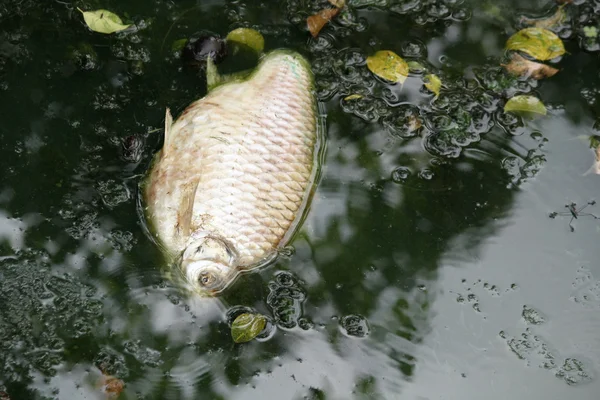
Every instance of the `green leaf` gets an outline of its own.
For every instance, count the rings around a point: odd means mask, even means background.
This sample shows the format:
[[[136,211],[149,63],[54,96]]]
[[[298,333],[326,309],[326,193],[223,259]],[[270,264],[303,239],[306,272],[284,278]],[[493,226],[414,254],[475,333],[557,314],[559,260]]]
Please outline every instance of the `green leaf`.
[[[533,96],[525,95],[520,95],[512,98],[505,104],[504,109],[505,112],[528,112],[546,115],[547,111],[543,103],[537,98]]]
[[[258,314],[242,313],[234,321],[231,328],[232,337],[235,343],[240,343],[247,342],[255,338],[266,326],[266,318],[262,315]]]
[[[367,58],[367,68],[376,75],[390,82],[399,82],[402,84],[408,76],[409,72],[409,67],[406,61],[393,52],[386,50],[382,50]]]
[[[188,39],[187,39],[183,38],[185,39],[180,39],[173,42],[171,47],[173,52],[180,52],[184,48],[186,44]]]
[[[510,37],[506,44],[506,49],[522,51],[539,60],[549,60],[564,54],[565,50],[563,43],[559,37],[551,31],[543,28],[534,27],[521,30]]]
[[[421,73],[425,71],[426,69],[423,65],[416,61],[408,61],[407,64],[409,66],[409,70],[414,73]]]
[[[124,25],[119,16],[107,10],[101,9],[93,11],[84,11],[79,8],[77,9],[83,14],[84,20],[90,29],[95,32],[108,34],[124,30],[131,26],[131,24]]]
[[[598,30],[596,27],[592,26],[584,26],[583,29],[585,37],[588,38],[594,39],[595,38],[598,36]]]
[[[234,42],[242,44],[247,46],[253,49],[258,53],[262,52],[264,48],[264,39],[261,33],[253,29],[247,28],[239,28],[232,31],[227,35],[226,40],[229,42]]]
[[[425,79],[425,84],[424,82],[425,87],[435,94],[436,99],[439,95],[440,89],[441,89],[442,83],[440,79],[437,75],[433,74],[429,74],[424,77]]]

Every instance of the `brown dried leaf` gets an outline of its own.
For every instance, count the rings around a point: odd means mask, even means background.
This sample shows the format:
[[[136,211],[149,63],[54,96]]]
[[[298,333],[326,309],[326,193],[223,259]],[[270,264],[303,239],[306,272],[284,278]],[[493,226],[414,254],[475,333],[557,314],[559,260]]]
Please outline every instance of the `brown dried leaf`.
[[[333,18],[339,13],[340,9],[338,8],[327,8],[322,10],[318,13],[307,18],[307,25],[309,30],[313,37],[317,37],[321,29]]]
[[[517,53],[513,53],[510,62],[507,64],[501,64],[510,73],[517,76],[521,76],[530,77],[537,80],[550,77],[557,73],[558,69],[549,66],[545,64],[534,62],[527,59]]]
[[[102,371],[102,375],[97,382],[97,386],[106,394],[106,398],[112,400],[117,399],[123,390],[125,385],[123,381],[113,376],[109,375]]]
[[[0,391],[0,400],[10,400],[10,399],[9,395],[5,392],[4,391]]]
[[[345,0],[328,0],[330,4],[331,4],[336,7],[341,9],[342,8],[345,6]]]
[[[412,113],[408,118],[408,132],[412,132],[416,131],[421,128],[422,124],[421,120],[416,116]]]

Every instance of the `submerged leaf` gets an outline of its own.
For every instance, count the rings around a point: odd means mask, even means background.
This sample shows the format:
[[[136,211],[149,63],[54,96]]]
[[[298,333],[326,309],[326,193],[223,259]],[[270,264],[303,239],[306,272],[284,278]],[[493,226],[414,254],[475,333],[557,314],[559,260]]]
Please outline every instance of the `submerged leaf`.
[[[504,109],[505,112],[528,112],[541,114],[545,116],[547,112],[543,103],[537,98],[533,96],[527,95],[520,95],[512,98],[505,104]]]
[[[409,70],[408,63],[392,51],[382,50],[367,58],[367,68],[376,75],[388,81],[403,83],[408,76]]]
[[[102,371],[102,375],[98,381],[97,386],[107,395],[107,399],[117,399],[123,390],[125,385],[123,381],[113,376],[109,375]]]
[[[83,14],[84,20],[90,29],[95,32],[108,34],[124,30],[131,26],[131,24],[124,25],[119,16],[107,10],[101,9],[93,11],[84,11],[79,8],[77,9]]]
[[[523,24],[535,27],[542,28],[550,29],[560,25],[567,19],[567,15],[564,9],[564,5],[561,5],[553,15],[549,17],[545,18],[530,18],[524,17],[520,18],[520,22]]]
[[[564,54],[565,50],[563,43],[559,37],[551,31],[543,28],[527,28],[517,32],[509,38],[506,44],[506,49],[522,51],[539,60],[549,60]]]
[[[425,87],[435,94],[436,99],[439,95],[440,89],[441,89],[442,83],[440,79],[437,75],[433,74],[429,74],[425,76],[425,84],[424,82]]]
[[[510,74],[518,76],[530,77],[537,80],[552,76],[558,72],[558,69],[549,66],[544,64],[531,61],[516,53],[512,53],[511,60],[508,64],[502,64]]]
[[[260,332],[266,327],[266,318],[262,315],[258,314],[242,313],[234,321],[231,328],[232,337],[235,343],[241,343],[250,341],[260,334]]]
[[[227,35],[226,40],[229,42],[234,42],[243,44],[253,49],[258,53],[262,52],[264,48],[264,38],[261,33],[253,29],[247,28],[239,28],[232,31]]]
[[[327,8],[322,10],[318,13],[307,18],[307,25],[310,32],[313,37],[317,37],[322,28],[333,18],[339,13],[340,9],[338,8]]]

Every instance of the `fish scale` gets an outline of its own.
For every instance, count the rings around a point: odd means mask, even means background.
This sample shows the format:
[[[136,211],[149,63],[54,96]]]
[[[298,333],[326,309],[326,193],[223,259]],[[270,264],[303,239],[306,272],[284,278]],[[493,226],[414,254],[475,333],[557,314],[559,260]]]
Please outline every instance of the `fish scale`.
[[[286,243],[301,217],[308,202],[316,171],[316,154],[318,147],[316,105],[313,90],[313,79],[308,63],[297,53],[277,50],[265,56],[251,77],[244,81],[227,83],[212,90],[203,98],[191,104],[171,127],[167,126],[164,147],[156,156],[144,187],[146,214],[151,227],[166,253],[175,259],[198,237],[215,237],[225,242],[235,256],[230,267],[238,271],[250,269],[272,256]]]

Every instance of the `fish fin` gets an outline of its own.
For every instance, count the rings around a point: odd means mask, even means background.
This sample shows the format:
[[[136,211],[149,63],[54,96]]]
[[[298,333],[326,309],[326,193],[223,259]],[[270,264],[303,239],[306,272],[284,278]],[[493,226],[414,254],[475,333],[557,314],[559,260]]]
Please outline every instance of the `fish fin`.
[[[171,130],[173,123],[173,119],[169,109],[167,106],[166,110],[165,119],[164,139],[163,150],[163,154],[166,149],[168,144],[171,137]]]
[[[189,236],[191,229],[191,225],[193,213],[193,208],[196,190],[200,181],[196,180],[197,181],[186,183],[182,189],[183,193],[181,200],[177,217],[177,223],[179,232],[181,236],[185,237]]]
[[[582,176],[584,176],[588,175],[593,172],[600,175],[600,161],[596,161],[587,171],[582,174]]]

